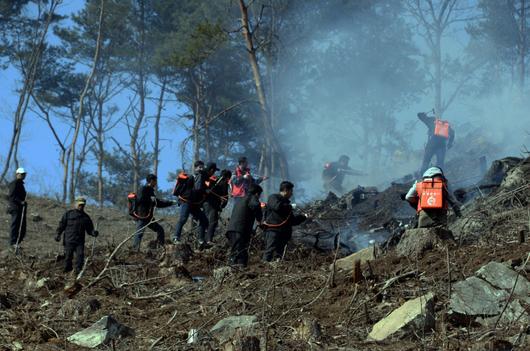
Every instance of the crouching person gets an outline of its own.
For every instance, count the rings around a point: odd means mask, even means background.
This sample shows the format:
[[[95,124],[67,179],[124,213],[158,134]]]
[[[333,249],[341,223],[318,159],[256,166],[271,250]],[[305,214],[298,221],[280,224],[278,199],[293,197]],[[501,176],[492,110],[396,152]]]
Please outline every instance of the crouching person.
[[[63,235],[63,241],[65,256],[65,260],[64,273],[72,271],[72,267],[74,252],[76,256],[75,274],[79,274],[83,268],[84,260],[84,255],[85,233],[95,237],[98,237],[98,231],[94,230],[93,222],[89,216],[85,211],[86,199],[83,197],[78,197],[75,201],[76,208],[68,211],[63,215],[57,229],[55,239],[58,243]]]
[[[259,224],[262,219],[262,213],[259,198],[263,190],[258,184],[251,184],[245,196],[239,201],[235,203],[229,224],[228,230],[226,234],[230,242],[231,247],[230,258],[230,263],[245,266],[248,264],[248,253],[250,240],[255,219]]]
[[[266,214],[264,223],[266,247],[263,257],[263,261],[271,262],[275,256],[281,258],[287,245],[292,235],[292,227],[300,224],[308,218],[304,215],[295,215],[293,212],[294,205],[291,204],[290,199],[292,197],[294,187],[293,183],[284,180],[280,185],[280,193],[271,195],[268,199],[266,207]]]
[[[448,183],[441,168],[437,167],[431,167],[425,171],[421,181],[415,182],[408,192],[405,197],[412,207],[416,208],[418,217],[418,228],[436,227],[440,226],[447,227],[447,219],[448,205],[451,205],[457,217],[461,215],[459,204],[456,199],[452,196],[448,189]]]

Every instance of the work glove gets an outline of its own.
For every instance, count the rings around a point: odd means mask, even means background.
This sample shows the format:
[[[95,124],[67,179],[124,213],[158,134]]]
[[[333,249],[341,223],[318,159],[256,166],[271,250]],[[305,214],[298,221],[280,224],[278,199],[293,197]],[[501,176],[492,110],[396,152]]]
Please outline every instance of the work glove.
[[[297,207],[297,204],[293,203],[292,202],[291,207],[294,211]]]
[[[250,178],[250,174],[248,173],[247,173],[242,177],[245,179],[249,179]]]
[[[61,236],[60,235],[56,235],[55,237],[55,241],[58,242],[60,242],[61,238]]]
[[[94,237],[98,237],[99,233],[97,230],[94,230],[92,234]]]
[[[178,201],[172,200],[171,203],[173,205],[177,205],[178,203]]]
[[[400,199],[403,201],[407,200],[406,199],[406,193],[401,193],[400,195]]]

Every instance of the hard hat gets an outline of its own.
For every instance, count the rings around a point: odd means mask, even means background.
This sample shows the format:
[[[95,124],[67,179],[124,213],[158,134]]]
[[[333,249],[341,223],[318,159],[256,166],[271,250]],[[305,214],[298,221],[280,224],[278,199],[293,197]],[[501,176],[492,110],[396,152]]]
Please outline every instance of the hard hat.
[[[431,167],[424,172],[423,177],[424,178],[429,178],[439,175],[443,176],[444,175],[442,169],[438,167]]]
[[[26,174],[26,172],[24,168],[21,167],[16,170],[16,174]]]
[[[76,196],[75,202],[77,205],[81,204],[85,205],[86,203],[86,198],[82,196],[78,196],[77,198]]]

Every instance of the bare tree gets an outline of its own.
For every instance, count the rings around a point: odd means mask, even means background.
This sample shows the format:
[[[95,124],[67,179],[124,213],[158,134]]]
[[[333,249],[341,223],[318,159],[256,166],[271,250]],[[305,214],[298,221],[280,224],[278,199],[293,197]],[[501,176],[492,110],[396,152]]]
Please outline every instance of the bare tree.
[[[4,182],[6,176],[11,164],[11,158],[14,158],[16,168],[19,166],[18,161],[18,146],[23,123],[25,115],[36,78],[38,65],[44,49],[45,40],[56,9],[62,0],[53,0],[50,1],[46,19],[40,32],[37,31],[37,38],[31,46],[32,50],[26,66],[21,61],[21,69],[24,79],[22,88],[19,94],[19,99],[13,122],[13,126],[11,140],[5,163],[4,168],[0,176],[0,182]],[[41,15],[39,5],[39,18]]]
[[[83,107],[85,98],[89,90],[96,71],[101,44],[105,0],[101,0],[98,24],[98,32],[92,68],[86,80],[84,88],[80,96],[79,107],[75,122],[75,127],[70,150],[70,185],[69,194],[70,202],[74,202],[75,198],[76,182],[76,168],[75,164],[76,156],[76,145],[81,127],[84,114]]]

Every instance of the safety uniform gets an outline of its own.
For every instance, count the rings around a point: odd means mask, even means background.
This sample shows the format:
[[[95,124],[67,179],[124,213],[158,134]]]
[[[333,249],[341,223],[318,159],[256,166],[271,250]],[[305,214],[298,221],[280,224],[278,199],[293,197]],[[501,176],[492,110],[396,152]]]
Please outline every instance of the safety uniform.
[[[418,118],[428,127],[428,140],[425,149],[424,155],[420,172],[424,172],[428,168],[432,158],[436,155],[436,161],[435,166],[443,168],[445,163],[445,156],[447,149],[451,148],[453,144],[455,135],[454,131],[447,121],[428,116],[424,113],[419,113]]]

